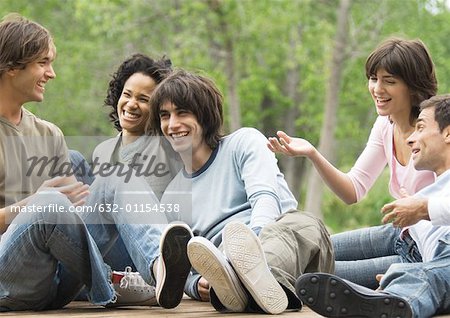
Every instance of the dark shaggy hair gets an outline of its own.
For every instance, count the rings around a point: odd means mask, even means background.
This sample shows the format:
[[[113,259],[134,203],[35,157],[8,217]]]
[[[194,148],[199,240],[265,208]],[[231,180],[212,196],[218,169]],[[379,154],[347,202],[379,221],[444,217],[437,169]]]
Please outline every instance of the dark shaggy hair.
[[[222,136],[223,120],[223,96],[212,80],[204,76],[195,74],[182,70],[177,70],[171,74],[156,88],[151,97],[151,114],[148,128],[155,134],[162,134],[160,123],[160,111],[162,106],[167,103],[171,103],[180,109],[184,109],[194,114],[196,118],[203,130],[203,137],[207,145],[212,149],[216,148]]]
[[[450,94],[446,94],[444,95],[438,95],[424,101],[420,105],[420,110],[422,110],[431,107],[435,107],[435,121],[438,123],[440,131],[441,132],[448,126],[450,125]]]

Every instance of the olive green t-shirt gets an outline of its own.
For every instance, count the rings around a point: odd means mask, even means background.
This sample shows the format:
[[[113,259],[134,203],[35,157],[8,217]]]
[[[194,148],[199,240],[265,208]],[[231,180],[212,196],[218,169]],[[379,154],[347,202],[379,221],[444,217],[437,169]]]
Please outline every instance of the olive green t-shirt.
[[[22,117],[21,121],[17,126],[0,116],[0,208],[17,202],[35,192],[44,181],[67,172],[71,172],[70,162],[68,156],[68,150],[61,130],[55,125],[39,118],[24,108],[22,108]]]

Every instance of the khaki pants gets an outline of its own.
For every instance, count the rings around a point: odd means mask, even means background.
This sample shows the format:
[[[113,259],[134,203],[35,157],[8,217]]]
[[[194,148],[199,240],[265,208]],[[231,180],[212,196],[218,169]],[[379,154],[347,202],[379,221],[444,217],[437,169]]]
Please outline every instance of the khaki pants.
[[[309,272],[321,272],[334,273],[334,254],[329,234],[322,221],[311,214],[311,213],[293,210],[280,216],[275,223],[271,223],[263,227],[259,235],[260,240],[269,266],[273,275],[280,284],[293,293],[290,298],[295,295],[295,282],[298,277],[304,273]]]

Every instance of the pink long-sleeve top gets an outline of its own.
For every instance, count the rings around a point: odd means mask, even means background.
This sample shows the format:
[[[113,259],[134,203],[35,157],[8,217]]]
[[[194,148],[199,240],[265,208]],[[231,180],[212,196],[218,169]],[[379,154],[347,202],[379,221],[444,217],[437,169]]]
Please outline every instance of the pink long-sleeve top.
[[[393,129],[394,125],[390,122],[387,116],[379,116],[373,126],[366,146],[353,167],[348,173],[356,192],[357,201],[360,201],[370,189],[385,167],[387,163],[390,170],[389,193],[396,199],[401,198],[400,189],[404,188],[410,196],[426,186],[434,182],[435,178],[435,174],[430,171],[419,171],[414,168],[412,158],[405,167],[399,163],[394,155],[393,134]]]

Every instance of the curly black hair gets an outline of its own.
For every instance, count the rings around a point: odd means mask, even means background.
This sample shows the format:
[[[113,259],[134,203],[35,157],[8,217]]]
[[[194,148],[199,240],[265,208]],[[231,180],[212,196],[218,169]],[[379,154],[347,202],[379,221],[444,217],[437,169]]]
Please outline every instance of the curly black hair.
[[[158,84],[172,72],[172,64],[170,59],[165,56],[156,61],[149,57],[143,54],[137,53],[124,61],[118,68],[116,72],[112,75],[112,79],[109,83],[106,97],[104,101],[104,105],[113,108],[109,114],[109,118],[110,120],[118,131],[122,131],[117,112],[117,105],[125,84],[129,77],[136,73],[141,73],[149,76]]]

